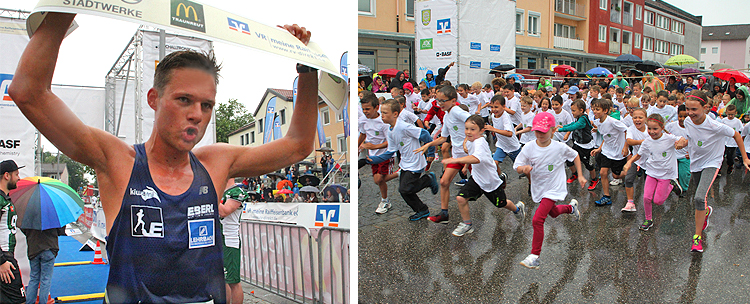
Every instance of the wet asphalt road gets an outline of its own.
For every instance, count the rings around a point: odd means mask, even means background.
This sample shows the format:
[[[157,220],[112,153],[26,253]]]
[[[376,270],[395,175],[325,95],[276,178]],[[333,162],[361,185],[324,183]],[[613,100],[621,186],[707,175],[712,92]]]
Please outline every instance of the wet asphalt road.
[[[370,166],[358,170],[362,183],[359,189],[359,303],[705,303],[750,303],[750,174],[737,170],[730,176],[718,177],[709,194],[709,203],[714,209],[709,226],[704,232],[704,253],[691,253],[690,249],[694,226],[694,208],[690,199],[692,190],[683,199],[671,194],[664,206],[653,206],[654,227],[644,233],[637,228],[643,222],[642,189],[645,176],[636,180],[635,199],[638,212],[620,213],[627,200],[623,185],[610,187],[614,205],[602,207],[593,204],[601,195],[601,186],[590,192],[576,184],[568,185],[568,199],[577,198],[581,209],[580,223],[568,215],[547,219],[539,269],[528,269],[519,264],[530,252],[533,231],[531,221],[536,205],[527,194],[527,179],[518,179],[509,162],[500,166],[509,176],[506,192],[509,199],[527,203],[527,217],[521,224],[509,210],[495,208],[484,196],[470,205],[475,232],[457,238],[450,234],[461,219],[455,199],[459,186],[451,186],[450,223],[444,226],[425,219],[411,223],[407,217],[413,213],[397,192],[398,178],[388,182],[388,194],[394,207],[386,214],[378,215],[374,213],[379,201],[379,190],[372,180]],[[440,210],[439,198],[426,188],[419,195],[433,213]],[[436,163],[431,170],[440,176],[443,166]]]

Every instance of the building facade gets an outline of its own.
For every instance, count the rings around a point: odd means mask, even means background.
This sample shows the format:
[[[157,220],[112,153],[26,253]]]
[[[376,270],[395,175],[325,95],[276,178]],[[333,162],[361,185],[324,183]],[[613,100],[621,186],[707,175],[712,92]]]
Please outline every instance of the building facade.
[[[709,68],[714,64],[720,63],[728,65],[736,69],[750,69],[750,24],[736,25],[708,26],[703,27],[700,51],[700,68]]]
[[[613,56],[612,60],[597,63],[598,66],[605,67],[613,71],[616,69],[616,65],[611,61],[616,57],[623,54],[632,54],[641,58],[643,57],[641,43],[643,31],[643,20],[644,2],[649,0],[591,0],[589,9],[590,17],[588,37],[589,53],[602,55]]]
[[[393,1],[371,0],[358,0],[358,61],[376,71],[389,68],[395,68],[399,70],[409,69],[413,71],[415,31],[414,20],[414,10],[415,0],[397,0]]]
[[[643,56],[640,57],[645,60],[652,60],[663,63],[673,56],[681,54],[686,54],[695,57],[696,59],[700,57],[700,39],[702,35],[702,16],[695,16],[684,11],[662,0],[645,0],[645,5],[643,19],[643,37],[642,46]]]

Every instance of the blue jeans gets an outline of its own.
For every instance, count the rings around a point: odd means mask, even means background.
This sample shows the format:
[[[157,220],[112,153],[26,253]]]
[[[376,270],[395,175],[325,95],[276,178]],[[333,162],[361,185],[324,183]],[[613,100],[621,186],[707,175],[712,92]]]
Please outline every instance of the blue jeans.
[[[26,304],[34,304],[37,299],[37,287],[39,287],[39,303],[46,303],[49,294],[55,259],[54,253],[50,250],[45,250],[29,261],[30,265],[30,278],[28,287],[26,290]]]

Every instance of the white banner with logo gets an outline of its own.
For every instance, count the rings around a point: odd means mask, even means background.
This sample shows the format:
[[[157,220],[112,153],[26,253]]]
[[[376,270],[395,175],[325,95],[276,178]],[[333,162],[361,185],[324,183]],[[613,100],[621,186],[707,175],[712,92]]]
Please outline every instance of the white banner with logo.
[[[147,97],[148,90],[153,87],[153,80],[156,67],[159,61],[159,33],[150,31],[142,31],[143,43],[142,49],[143,51],[143,58],[142,77],[143,81],[141,94],[142,98],[140,105],[143,118],[142,123],[142,133],[144,138],[148,138],[152,131],[155,117],[155,113],[148,104]],[[178,51],[190,50],[200,52],[207,52],[212,49],[212,45],[211,41],[199,38],[183,36],[171,34],[166,34],[165,41],[165,55]],[[215,119],[211,119],[202,140],[195,146],[198,147],[215,143]]]
[[[293,203],[245,203],[241,219],[246,220],[250,220],[276,222],[295,224],[311,229],[327,227],[334,227],[350,229],[350,204],[344,203],[335,204]]]
[[[0,40],[2,47],[0,47],[0,92],[2,96],[0,100],[0,121],[2,125],[0,129],[0,160],[12,159],[20,166],[26,166],[20,170],[21,178],[34,176],[35,128],[23,115],[9,96],[7,91],[19,60],[29,40],[26,34],[25,21],[6,18],[0,18]]]
[[[488,84],[494,76],[489,74],[489,70],[501,64],[515,64],[515,12],[516,2],[508,0],[461,0],[458,5],[458,61],[457,65],[458,79],[461,83],[466,83],[470,84],[476,81]]]
[[[107,235],[106,230],[106,218],[103,209],[98,208],[93,210],[93,219],[90,231],[92,236],[104,242]]]
[[[418,71],[416,78],[422,79],[428,70],[432,70],[434,75],[437,76],[439,68],[444,68],[452,62],[457,60],[458,27],[457,8],[456,0],[417,0],[415,7],[416,16],[415,23],[416,40],[415,42],[416,64]],[[457,68],[453,67],[448,72],[444,78],[456,84],[458,75]]]
[[[286,57],[316,68],[340,78],[339,67],[334,64],[316,43],[311,41],[306,46],[285,30],[259,23],[211,6],[187,0],[40,0],[28,19],[29,35],[34,32],[44,18],[44,12],[60,12],[97,15],[180,32],[214,41],[219,40]],[[332,108],[340,110],[344,100],[329,100]]]

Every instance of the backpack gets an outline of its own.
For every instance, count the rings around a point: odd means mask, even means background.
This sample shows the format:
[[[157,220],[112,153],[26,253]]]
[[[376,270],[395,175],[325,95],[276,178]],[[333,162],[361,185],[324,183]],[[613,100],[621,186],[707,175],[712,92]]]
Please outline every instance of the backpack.
[[[572,137],[575,143],[580,144],[586,144],[590,143],[593,138],[592,131],[591,133],[593,127],[586,114],[580,116],[583,117],[585,121],[586,125],[584,128],[575,130],[572,131]]]

